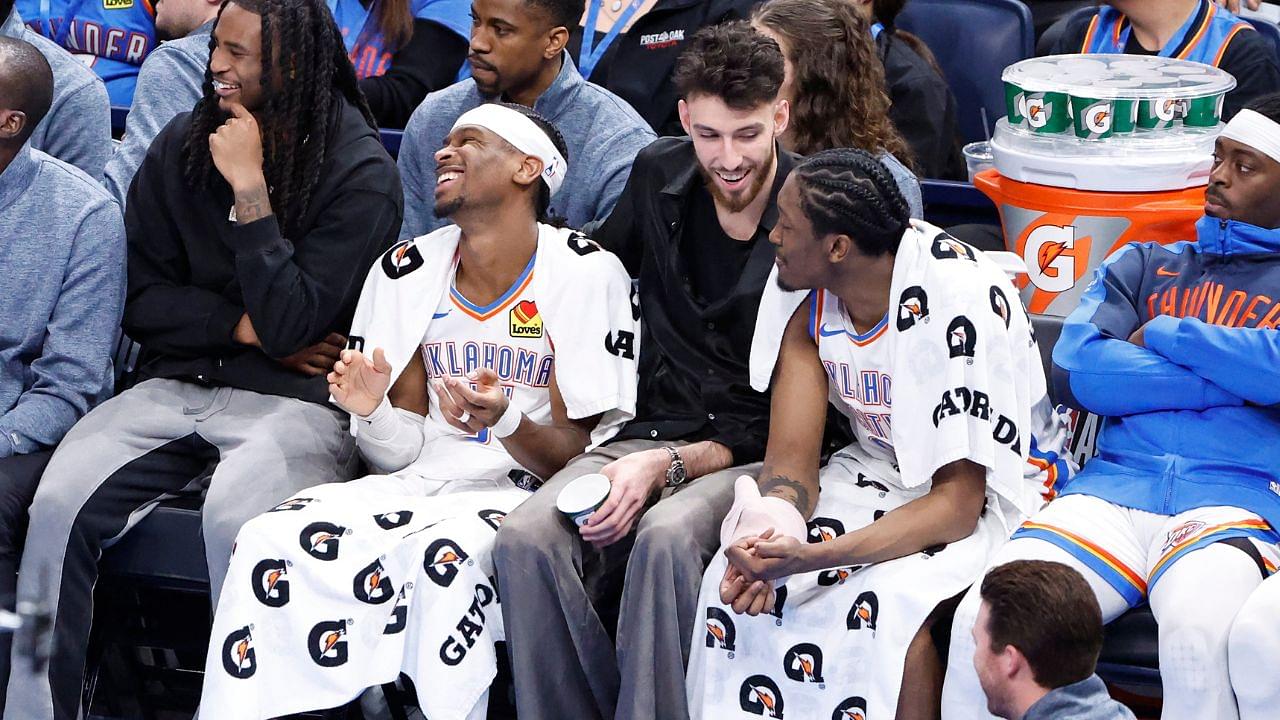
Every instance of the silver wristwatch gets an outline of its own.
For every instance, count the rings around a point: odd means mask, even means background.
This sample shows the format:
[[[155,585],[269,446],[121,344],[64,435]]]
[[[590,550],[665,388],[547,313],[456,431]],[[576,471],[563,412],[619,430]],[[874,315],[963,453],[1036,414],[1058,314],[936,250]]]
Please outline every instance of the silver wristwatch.
[[[687,481],[687,471],[683,460],[677,450],[673,447],[668,446],[664,448],[670,456],[670,465],[665,474],[665,483],[667,487],[673,488],[683,484]]]

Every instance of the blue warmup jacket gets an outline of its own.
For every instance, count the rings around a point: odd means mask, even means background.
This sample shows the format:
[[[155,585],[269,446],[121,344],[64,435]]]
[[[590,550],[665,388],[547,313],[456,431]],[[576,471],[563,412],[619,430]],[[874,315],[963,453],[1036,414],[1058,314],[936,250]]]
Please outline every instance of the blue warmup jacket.
[[[1069,405],[1104,416],[1096,457],[1068,482],[1062,494],[1088,494],[1122,506],[1168,515],[1204,506],[1226,505],[1247,509],[1280,530],[1280,329],[1280,231],[1206,217],[1197,222],[1197,239],[1163,246],[1152,243],[1131,244],[1109,257],[1096,273],[1078,308],[1067,319],[1053,354],[1054,380],[1060,398]],[[1145,348],[1127,342],[1131,334],[1145,324]]]

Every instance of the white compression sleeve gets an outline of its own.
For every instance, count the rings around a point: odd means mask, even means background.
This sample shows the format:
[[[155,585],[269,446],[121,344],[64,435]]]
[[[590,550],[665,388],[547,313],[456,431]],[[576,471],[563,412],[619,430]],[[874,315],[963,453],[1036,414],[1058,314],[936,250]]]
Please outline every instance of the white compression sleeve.
[[[369,415],[358,419],[359,425],[357,444],[363,456],[371,465],[385,472],[396,472],[416,460],[423,447],[425,418],[415,413],[392,406],[388,397],[384,397],[378,407]]]

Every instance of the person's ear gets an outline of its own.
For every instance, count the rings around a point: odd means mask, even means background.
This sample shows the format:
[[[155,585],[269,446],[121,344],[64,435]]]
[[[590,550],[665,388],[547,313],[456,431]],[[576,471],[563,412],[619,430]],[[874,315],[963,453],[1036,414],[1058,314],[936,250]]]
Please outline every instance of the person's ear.
[[[1013,645],[1006,645],[1001,651],[995,655],[998,668],[1002,677],[1012,679],[1024,673],[1029,677],[1033,677],[1030,666],[1025,657],[1019,649]]]
[[[0,109],[0,140],[8,140],[20,136],[26,127],[27,123],[27,117],[25,112],[19,110],[5,109]]]
[[[526,155],[515,171],[512,178],[515,183],[522,187],[526,187],[541,180],[541,175],[544,169],[543,162],[537,157],[530,155]]]
[[[789,116],[790,112],[789,101],[785,99],[780,99],[775,103],[774,112],[774,133],[775,137],[779,137],[784,134],[789,124]]]
[[[547,39],[543,54],[545,59],[548,60],[559,57],[569,42],[570,34],[568,29],[562,26],[558,26],[551,29],[547,35]]]
[[[828,235],[829,240],[823,240],[830,243],[828,251],[828,261],[833,264],[839,263],[845,260],[849,255],[852,250],[853,242],[849,236],[844,234]]]
[[[688,105],[685,99],[682,98],[678,100],[677,107],[680,124],[686,135],[692,135],[691,129],[692,127]]]

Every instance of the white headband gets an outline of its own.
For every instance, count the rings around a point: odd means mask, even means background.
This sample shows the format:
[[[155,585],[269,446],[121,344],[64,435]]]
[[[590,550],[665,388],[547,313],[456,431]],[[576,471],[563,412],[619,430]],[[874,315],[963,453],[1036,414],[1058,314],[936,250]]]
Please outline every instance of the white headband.
[[[464,126],[478,126],[492,131],[523,153],[539,158],[543,163],[542,179],[547,185],[553,197],[562,185],[568,165],[549,136],[529,118],[518,111],[493,103],[486,103],[462,114],[453,125],[452,130]]]
[[[1231,139],[1247,145],[1280,162],[1280,125],[1256,111],[1245,109],[1238,112],[1222,131],[1220,137]]]

